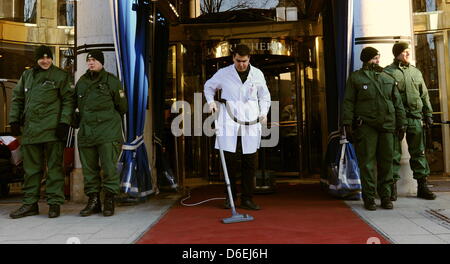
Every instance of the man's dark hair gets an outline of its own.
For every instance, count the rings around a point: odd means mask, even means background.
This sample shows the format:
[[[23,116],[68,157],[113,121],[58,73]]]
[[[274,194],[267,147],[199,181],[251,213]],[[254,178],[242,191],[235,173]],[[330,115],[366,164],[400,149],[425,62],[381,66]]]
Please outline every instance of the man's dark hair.
[[[237,54],[241,56],[250,56],[250,49],[247,45],[243,44],[238,44],[232,49],[232,53],[233,57]]]

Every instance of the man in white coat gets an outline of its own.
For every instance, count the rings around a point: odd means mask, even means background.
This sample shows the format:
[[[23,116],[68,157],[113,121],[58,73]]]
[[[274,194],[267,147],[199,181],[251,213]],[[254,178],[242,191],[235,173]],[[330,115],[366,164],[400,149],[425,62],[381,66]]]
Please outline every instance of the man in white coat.
[[[217,134],[215,148],[219,150],[219,145],[224,152],[234,200],[236,200],[236,169],[237,161],[240,155],[241,161],[241,199],[240,207],[245,209],[254,210],[258,210],[261,208],[252,200],[256,167],[256,151],[259,149],[261,140],[261,125],[266,123],[271,101],[270,94],[262,71],[250,65],[250,50],[247,45],[240,44],[232,49],[234,64],[218,70],[204,85],[204,92],[210,111],[218,111],[220,106],[219,116],[217,122]],[[226,107],[225,103],[217,103],[213,100],[216,90],[221,90],[221,99],[227,103],[231,114],[227,113]],[[239,121],[250,122],[259,118],[260,122],[252,125],[243,125],[235,121],[235,117]],[[225,204],[225,208],[230,208],[230,202],[227,197]]]

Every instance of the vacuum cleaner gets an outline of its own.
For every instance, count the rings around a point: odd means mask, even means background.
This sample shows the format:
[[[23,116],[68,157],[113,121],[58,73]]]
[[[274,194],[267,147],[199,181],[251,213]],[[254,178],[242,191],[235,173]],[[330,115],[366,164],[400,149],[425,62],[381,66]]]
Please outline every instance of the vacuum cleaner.
[[[246,214],[241,214],[237,213],[235,206],[231,189],[231,186],[229,178],[225,159],[224,152],[220,145],[220,141],[221,140],[217,139],[218,149],[219,147],[220,156],[226,184],[227,190],[228,195],[232,212],[232,216],[221,220],[225,224],[242,222],[246,222],[254,220],[253,216]],[[250,125],[258,123],[259,119],[254,121],[246,122],[238,120],[237,118],[233,116],[231,111],[228,105],[225,100],[222,99],[218,102],[224,103],[227,109],[228,115],[236,122],[243,125]],[[217,118],[214,121],[216,132],[218,131]]]

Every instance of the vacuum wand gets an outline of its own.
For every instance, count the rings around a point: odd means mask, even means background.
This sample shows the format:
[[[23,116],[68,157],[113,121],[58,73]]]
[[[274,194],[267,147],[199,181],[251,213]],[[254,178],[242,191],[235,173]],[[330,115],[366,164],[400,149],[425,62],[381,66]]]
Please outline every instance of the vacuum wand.
[[[225,159],[224,152],[220,145],[220,141],[219,138],[216,138],[219,149],[221,161],[223,169],[225,181],[226,183],[227,191],[232,211],[232,217],[221,219],[224,224],[232,223],[245,222],[254,220],[255,219],[251,216],[247,214],[241,214],[237,213],[235,206],[233,197],[231,189],[231,186],[228,173]],[[218,131],[217,119],[214,120],[215,128],[216,132]],[[216,133],[216,137],[218,137],[217,133]]]

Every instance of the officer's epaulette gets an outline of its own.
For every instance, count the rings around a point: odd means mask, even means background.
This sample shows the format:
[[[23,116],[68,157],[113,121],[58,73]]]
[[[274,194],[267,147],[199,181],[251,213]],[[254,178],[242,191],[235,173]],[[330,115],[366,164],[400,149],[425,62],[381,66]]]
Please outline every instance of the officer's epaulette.
[[[107,79],[110,80],[111,80],[115,81],[120,82],[119,78],[115,75],[113,73],[107,72]],[[110,77],[112,78],[109,78]]]
[[[109,72],[107,72],[108,76],[111,77],[109,76],[116,77],[115,75]]]
[[[397,87],[398,83],[398,82],[396,78],[390,73],[385,70],[383,70],[383,74],[384,73],[389,76],[395,81],[395,84]]]
[[[34,67],[32,67],[30,68],[25,70],[24,73],[30,73],[34,72],[35,68],[34,70]]]
[[[59,73],[63,73],[67,74],[69,73],[64,70],[60,68],[55,66],[54,69],[55,71]]]
[[[395,79],[395,77],[390,73],[386,70],[383,70],[382,72],[391,77]]]

